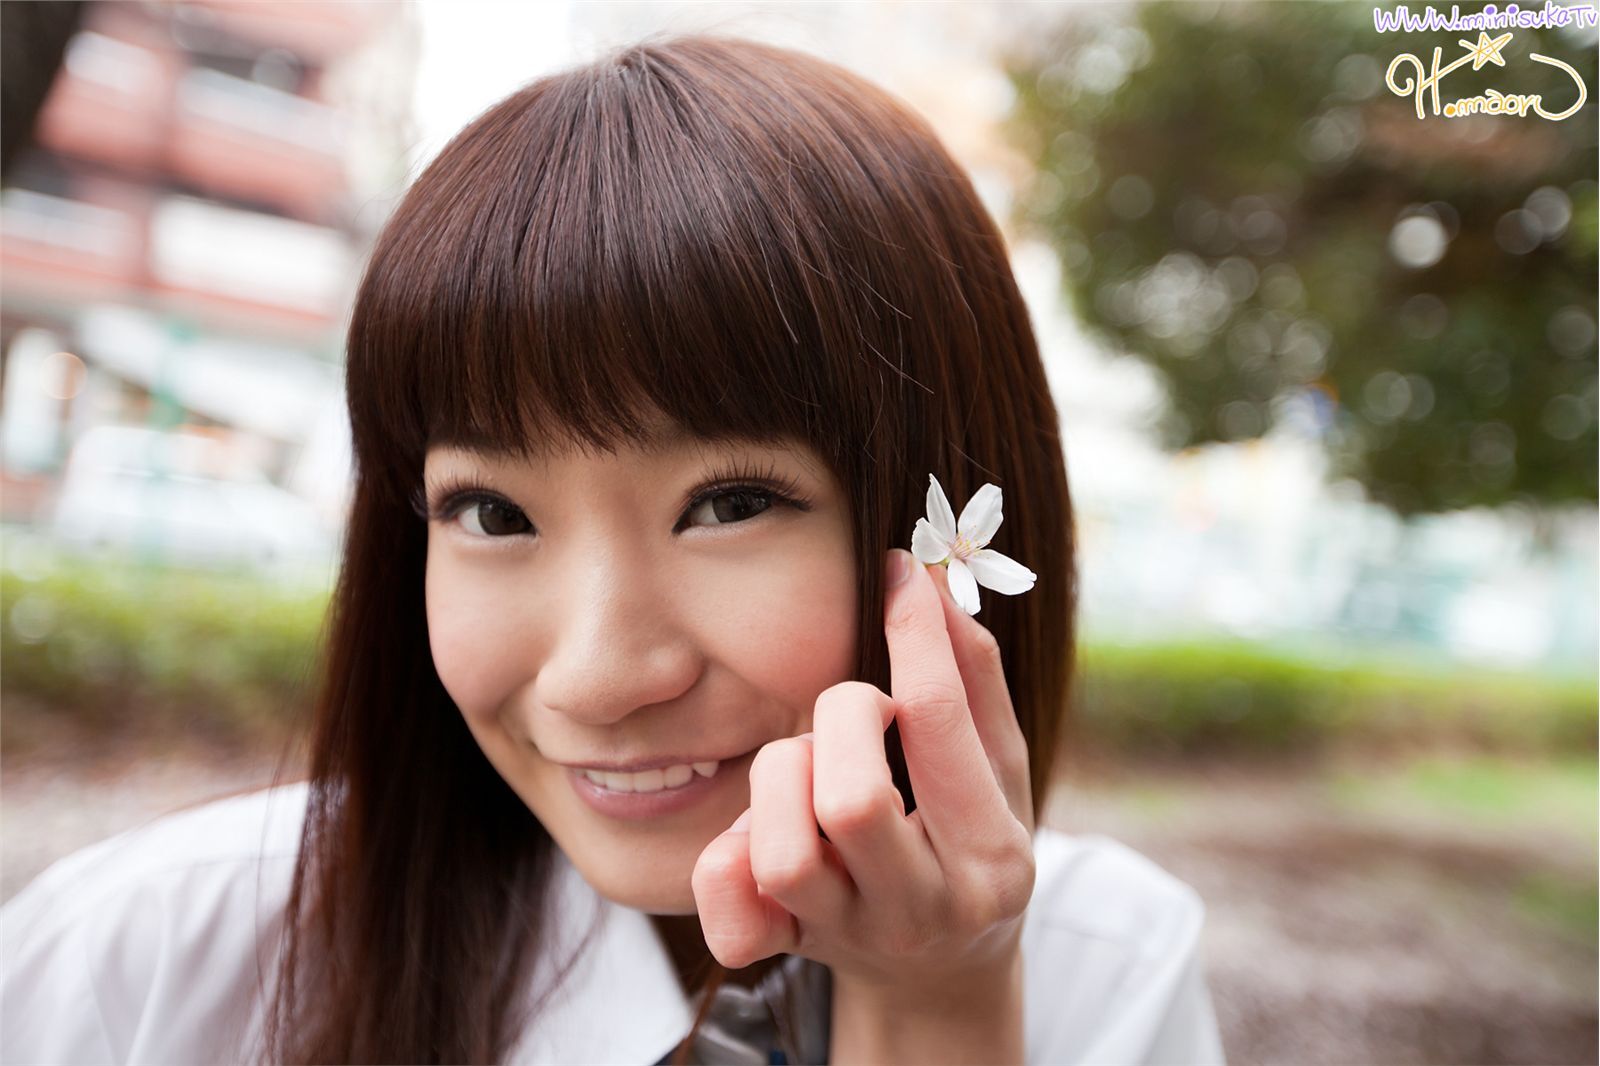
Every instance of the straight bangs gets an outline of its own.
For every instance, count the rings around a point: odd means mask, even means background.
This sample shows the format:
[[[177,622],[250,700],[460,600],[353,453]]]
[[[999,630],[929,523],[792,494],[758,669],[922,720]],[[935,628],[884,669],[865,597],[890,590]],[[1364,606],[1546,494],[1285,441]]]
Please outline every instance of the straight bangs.
[[[358,459],[383,468],[404,457],[413,489],[429,446],[463,445],[526,458],[568,446],[609,451],[642,433],[655,411],[707,440],[790,438],[809,444],[842,476],[847,442],[869,434],[880,402],[885,319],[898,313],[880,294],[892,284],[894,241],[860,239],[858,229],[883,207],[865,174],[838,173],[840,162],[871,146],[844,144],[839,125],[739,70],[740,85],[714,86],[716,69],[642,46],[601,64],[536,83],[501,103],[466,129],[419,178],[375,253],[352,326],[350,390]],[[364,403],[365,389],[404,389],[388,403]]]

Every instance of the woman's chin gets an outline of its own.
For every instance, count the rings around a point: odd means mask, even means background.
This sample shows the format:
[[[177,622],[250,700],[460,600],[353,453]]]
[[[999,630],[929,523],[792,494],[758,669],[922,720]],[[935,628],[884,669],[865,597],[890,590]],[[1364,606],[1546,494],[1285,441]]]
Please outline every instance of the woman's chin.
[[[671,915],[689,915],[697,912],[692,886],[693,857],[669,870],[664,863],[651,862],[643,855],[616,859],[608,857],[600,859],[572,856],[574,864],[591,887],[599,894],[614,903],[650,914]]]

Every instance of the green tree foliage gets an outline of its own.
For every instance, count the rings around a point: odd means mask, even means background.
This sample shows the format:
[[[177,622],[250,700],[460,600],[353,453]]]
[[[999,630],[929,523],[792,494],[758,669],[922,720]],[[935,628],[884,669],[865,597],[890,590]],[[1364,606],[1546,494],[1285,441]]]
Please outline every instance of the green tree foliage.
[[[1361,480],[1371,496],[1405,514],[1515,501],[1539,505],[1596,499],[1596,32],[1518,30],[1501,51],[1505,65],[1462,66],[1441,81],[1441,103],[1486,92],[1543,93],[1547,110],[1562,111],[1578,96],[1570,74],[1528,58],[1537,52],[1571,63],[1588,85],[1590,100],[1570,119],[1476,115],[1416,118],[1414,97],[1395,95],[1384,83],[1391,59],[1407,51],[1429,66],[1436,46],[1448,65],[1477,32],[1377,33],[1371,4],[1276,3],[1200,4],[1158,3],[1099,17],[1079,11],[1008,63],[1017,94],[1013,131],[1038,168],[1020,224],[1044,235],[1060,256],[1070,300],[1087,329],[1156,370],[1169,395],[1162,436],[1173,447],[1254,437],[1289,419],[1322,435],[1339,472]]]

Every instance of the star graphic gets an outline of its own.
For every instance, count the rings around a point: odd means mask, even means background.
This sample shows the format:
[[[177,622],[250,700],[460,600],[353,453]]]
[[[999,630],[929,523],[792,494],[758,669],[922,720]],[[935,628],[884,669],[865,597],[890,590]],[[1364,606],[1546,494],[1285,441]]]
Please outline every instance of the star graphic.
[[[1473,70],[1478,70],[1487,63],[1491,62],[1502,67],[1506,65],[1504,58],[1499,53],[1500,49],[1513,38],[1513,34],[1509,32],[1491,40],[1485,32],[1481,30],[1477,44],[1466,40],[1458,40],[1458,44],[1472,53]]]

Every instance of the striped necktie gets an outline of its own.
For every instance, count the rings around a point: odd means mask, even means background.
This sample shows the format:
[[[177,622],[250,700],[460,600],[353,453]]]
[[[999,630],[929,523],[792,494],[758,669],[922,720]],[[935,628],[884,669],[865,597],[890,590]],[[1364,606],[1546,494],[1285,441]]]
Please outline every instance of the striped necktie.
[[[766,973],[754,990],[726,982],[717,988],[709,1011],[697,1031],[689,1061],[699,1066],[826,1066],[831,1002],[831,975],[827,967],[800,956],[788,956],[781,965]],[[670,1052],[658,1066],[672,1062]],[[699,998],[693,1006],[698,1012]]]

